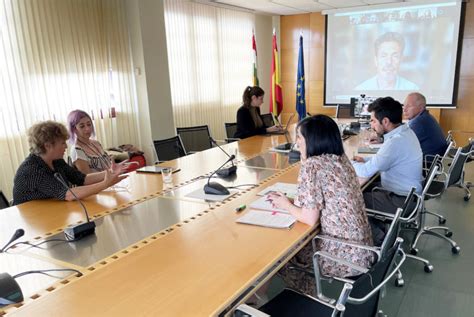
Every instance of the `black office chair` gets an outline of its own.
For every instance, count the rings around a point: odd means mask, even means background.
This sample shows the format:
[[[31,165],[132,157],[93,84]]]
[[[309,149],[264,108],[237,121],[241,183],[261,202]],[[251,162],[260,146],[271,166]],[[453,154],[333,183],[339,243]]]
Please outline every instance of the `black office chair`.
[[[347,317],[356,316],[376,316],[379,314],[378,307],[380,290],[395,274],[405,260],[405,254],[401,248],[402,238],[397,238],[393,246],[390,247],[380,260],[367,270],[362,270],[360,275],[354,280],[346,280],[343,288],[337,300],[326,301],[321,299],[302,294],[294,290],[286,289],[260,308],[259,310],[271,316],[276,317],[282,316],[301,317],[315,316],[319,317],[328,316],[343,316]],[[317,251],[313,257],[313,262],[315,271],[319,271],[318,264],[318,258],[322,257],[342,264],[351,266],[354,270],[360,270],[360,267],[338,258],[336,258],[322,251]],[[400,260],[393,270],[390,269],[397,255],[400,255]]]
[[[226,135],[227,136],[225,140],[228,143],[234,142],[240,140],[239,138],[234,138],[235,133],[237,129],[237,123],[235,122],[233,123],[224,123],[225,127]]]
[[[0,191],[0,209],[2,209],[10,207],[10,205],[7,199],[1,190]]]
[[[465,157],[465,161],[463,165],[462,170],[460,175],[456,174],[455,177],[459,177],[455,183],[448,186],[456,186],[465,190],[465,194],[464,199],[465,201],[469,201],[471,196],[470,188],[472,187],[472,182],[466,182],[464,179],[465,172],[464,171],[464,164],[470,162],[474,160],[474,139],[469,137],[468,143],[461,148],[461,155]],[[453,163],[454,159],[458,149],[452,147],[449,151],[449,157],[453,159],[453,162],[450,163],[450,167]]]
[[[210,140],[210,135],[209,128],[206,124],[202,126],[186,127],[177,127],[177,133],[181,138],[183,144],[188,153],[191,153],[201,151],[212,148],[212,143]]]
[[[158,160],[160,162],[171,160],[187,155],[185,148],[183,144],[179,135],[171,138],[161,140],[157,140],[153,141]]]
[[[336,114],[336,118],[354,118],[354,106],[349,104],[350,105],[343,104],[339,104],[337,105]]]
[[[462,159],[460,154],[461,149],[460,147],[449,169],[448,173],[438,173],[439,168],[439,164],[433,164],[425,180],[422,193],[420,197],[420,212],[416,227],[417,233],[412,243],[410,252],[414,255],[418,254],[417,244],[421,236],[425,234],[431,235],[445,240],[450,243],[452,253],[457,254],[460,252],[460,248],[455,241],[450,238],[452,236],[452,232],[447,226],[425,226],[425,218],[426,214],[432,214],[438,217],[440,215],[428,211],[425,206],[425,201],[429,199],[441,196],[449,185],[450,184],[454,185],[457,183],[451,179],[453,179],[463,171],[465,159]],[[437,179],[439,175],[445,175],[446,180]],[[441,224],[445,222],[444,217],[441,217],[439,221]],[[444,233],[444,235],[437,231],[439,230]]]
[[[274,118],[272,113],[269,113],[261,115],[263,122],[266,128],[267,127],[271,127],[275,125],[275,123]]]

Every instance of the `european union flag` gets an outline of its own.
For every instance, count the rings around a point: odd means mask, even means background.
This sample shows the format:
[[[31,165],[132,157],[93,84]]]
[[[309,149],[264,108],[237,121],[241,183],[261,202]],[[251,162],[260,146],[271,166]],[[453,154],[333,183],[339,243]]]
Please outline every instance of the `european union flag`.
[[[297,76],[296,99],[296,111],[298,112],[299,120],[302,120],[306,115],[305,89],[304,67],[303,48],[303,38],[300,34],[299,44],[299,48],[298,67]]]

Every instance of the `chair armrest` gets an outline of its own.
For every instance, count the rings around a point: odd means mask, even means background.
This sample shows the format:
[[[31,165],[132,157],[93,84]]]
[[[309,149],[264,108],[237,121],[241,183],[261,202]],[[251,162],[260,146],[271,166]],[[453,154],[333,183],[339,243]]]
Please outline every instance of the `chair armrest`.
[[[353,242],[350,242],[343,240],[327,236],[321,235],[316,235],[313,239],[314,242],[317,239],[334,242],[341,243],[341,244],[354,247],[373,252],[378,256],[380,256],[379,251],[381,250],[377,247],[374,247],[361,244]],[[320,252],[322,251],[317,251]]]
[[[367,215],[375,218],[379,218],[393,220],[394,216],[394,214],[390,213],[388,213],[372,209],[366,208]]]
[[[246,316],[255,317],[269,317],[271,316],[254,308],[248,305],[244,304],[240,304],[235,310],[233,316],[236,317],[242,317]]]
[[[330,260],[347,266],[361,273],[362,274],[367,273],[369,269],[353,263],[344,259],[334,256],[324,251],[317,251],[313,256],[313,261],[317,261],[318,257],[321,257],[326,258]]]
[[[400,269],[402,265],[406,259],[406,255],[400,247],[397,252],[401,255],[402,258],[401,258],[400,262],[396,264],[396,265],[381,283],[378,285],[370,292],[365,296],[361,298],[357,298],[349,297],[347,302],[350,303],[356,304],[360,304],[364,303],[368,300],[377,292],[389,282],[392,278]],[[400,238],[396,238],[401,240],[403,240]]]

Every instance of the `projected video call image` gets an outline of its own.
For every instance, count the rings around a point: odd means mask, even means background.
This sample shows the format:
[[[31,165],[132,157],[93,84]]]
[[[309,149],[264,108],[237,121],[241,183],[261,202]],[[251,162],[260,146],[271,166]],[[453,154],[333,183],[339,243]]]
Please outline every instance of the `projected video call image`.
[[[350,98],[364,94],[374,96],[392,96],[402,102],[408,92],[419,91],[425,95],[429,104],[448,106],[452,104],[455,78],[461,6],[459,2],[448,2],[401,7],[328,14],[326,65],[325,104],[349,103]]]

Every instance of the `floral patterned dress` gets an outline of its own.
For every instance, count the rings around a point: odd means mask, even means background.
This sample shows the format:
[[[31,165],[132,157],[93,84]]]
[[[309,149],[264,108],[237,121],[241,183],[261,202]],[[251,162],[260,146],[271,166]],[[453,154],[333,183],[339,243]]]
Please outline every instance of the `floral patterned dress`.
[[[364,200],[356,174],[345,153],[341,156],[325,154],[308,158],[301,166],[298,181],[298,191],[295,200],[295,205],[309,209],[320,210],[320,234],[348,241],[371,246],[373,243],[371,230],[365,210]],[[287,267],[296,265],[307,268],[312,268],[313,248],[309,242],[287,265],[280,270],[279,275],[284,279],[288,286],[307,294],[315,294],[315,286],[314,277],[297,270],[292,270]],[[336,256],[364,267],[369,267],[375,259],[372,252],[349,246],[344,246],[336,242],[317,240],[317,249],[325,251],[332,255]],[[319,266],[322,273],[329,276],[346,277],[362,274],[345,265],[341,265],[326,259],[320,259]]]

